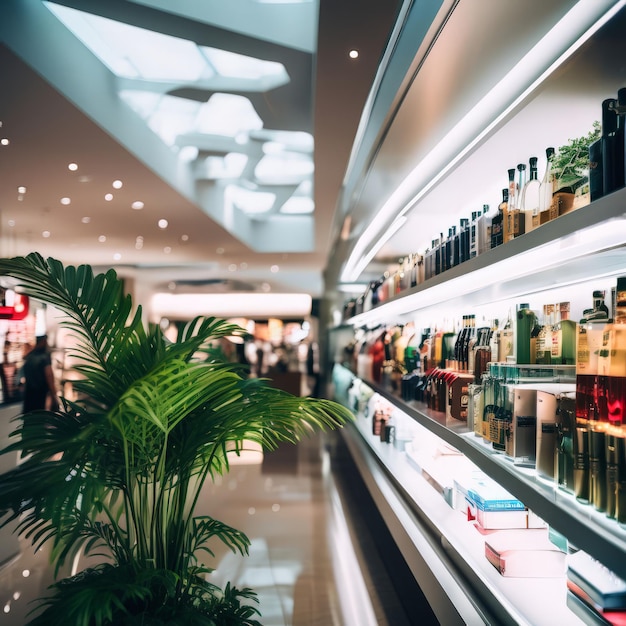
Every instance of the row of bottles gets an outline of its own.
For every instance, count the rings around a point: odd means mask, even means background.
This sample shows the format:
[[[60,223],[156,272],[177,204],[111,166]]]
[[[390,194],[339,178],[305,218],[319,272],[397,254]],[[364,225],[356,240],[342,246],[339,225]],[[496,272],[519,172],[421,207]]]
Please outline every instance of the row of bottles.
[[[527,163],[519,163],[516,167],[508,169],[506,178],[507,184],[502,190],[502,197],[495,212],[490,213],[488,204],[471,213],[471,217],[461,218],[458,225],[450,226],[447,233],[431,240],[431,246],[423,253],[410,253],[400,260],[398,266],[386,272],[378,279],[370,283],[362,295],[347,302],[344,307],[344,320],[363,312],[491,249],[506,243],[574,209],[584,205],[624,186],[626,177],[626,146],[624,129],[626,125],[626,87],[617,91],[617,97],[604,100],[601,107],[602,119],[600,137],[588,147],[588,157],[580,174],[580,183],[570,184],[560,177],[561,172],[554,164],[559,155],[552,146],[546,149],[545,168],[539,178],[537,156],[530,157]]]
[[[377,383],[409,403],[417,402],[457,423],[467,421],[467,428],[494,450],[510,457],[514,464],[534,468],[538,475],[626,525],[626,312],[626,277],[619,277],[609,307],[604,290],[596,290],[578,322],[570,319],[569,302],[543,305],[543,318],[524,304],[519,305],[514,315],[503,321],[477,322],[475,315],[467,313],[455,331],[447,321],[440,327],[417,330],[412,323],[370,330],[355,345],[352,367],[360,379]]]

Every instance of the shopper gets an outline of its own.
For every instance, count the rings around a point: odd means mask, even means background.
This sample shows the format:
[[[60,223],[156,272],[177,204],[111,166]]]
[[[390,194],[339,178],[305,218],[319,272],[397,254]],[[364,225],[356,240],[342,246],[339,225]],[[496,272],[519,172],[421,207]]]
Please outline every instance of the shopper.
[[[27,413],[31,411],[48,408],[53,411],[59,409],[59,404],[46,335],[37,336],[35,347],[26,355],[23,367],[24,386],[23,407],[23,412]],[[47,406],[48,396],[50,396],[50,402]]]

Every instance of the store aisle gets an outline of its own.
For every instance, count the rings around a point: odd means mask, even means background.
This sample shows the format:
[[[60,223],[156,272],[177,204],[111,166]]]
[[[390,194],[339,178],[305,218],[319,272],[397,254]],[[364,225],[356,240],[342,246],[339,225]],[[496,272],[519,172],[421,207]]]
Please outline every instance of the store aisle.
[[[366,522],[371,516],[350,460],[338,433],[313,436],[297,445],[286,445],[265,455],[262,463],[251,465],[233,465],[229,474],[207,486],[198,513],[211,515],[245,532],[251,540],[250,556],[240,557],[214,544],[215,560],[207,563],[216,568],[211,581],[221,585],[227,580],[239,587],[249,586],[258,593],[263,626],[359,626],[382,625],[404,626],[416,622],[407,617],[395,585],[389,580],[383,560],[389,553],[388,547]],[[0,559],[0,618],[1,626],[23,626],[31,601],[43,595],[52,578],[46,549],[36,554],[26,542],[20,545],[5,531],[1,532],[0,543],[4,552]],[[3,446],[6,441],[9,419],[20,407],[0,409],[0,438]]]

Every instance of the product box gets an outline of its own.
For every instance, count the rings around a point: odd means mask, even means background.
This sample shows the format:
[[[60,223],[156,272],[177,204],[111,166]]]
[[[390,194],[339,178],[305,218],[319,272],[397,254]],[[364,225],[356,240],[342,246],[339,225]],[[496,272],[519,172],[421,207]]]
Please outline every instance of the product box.
[[[528,511],[524,504],[485,474],[476,478],[467,486],[466,497],[467,517],[470,521],[474,520],[480,528],[487,530],[492,529],[502,529],[521,528],[526,529],[528,525]]]
[[[590,603],[602,610],[619,610],[626,611],[626,582],[620,578],[598,561],[581,550],[568,557],[567,577],[571,587],[580,589]]]
[[[586,624],[601,626],[626,626],[626,611],[607,611],[596,608],[587,602],[570,588],[568,582],[568,587],[566,599],[566,604],[568,608]]]
[[[446,383],[447,400],[446,407],[446,419],[450,418],[461,421],[467,421],[469,401],[469,385],[474,382],[474,374],[457,374]]]
[[[504,576],[510,577],[552,578],[564,576],[566,569],[566,554],[557,548],[548,538],[547,529],[524,529],[522,530],[505,530],[493,533],[485,540],[485,554],[490,563]]]

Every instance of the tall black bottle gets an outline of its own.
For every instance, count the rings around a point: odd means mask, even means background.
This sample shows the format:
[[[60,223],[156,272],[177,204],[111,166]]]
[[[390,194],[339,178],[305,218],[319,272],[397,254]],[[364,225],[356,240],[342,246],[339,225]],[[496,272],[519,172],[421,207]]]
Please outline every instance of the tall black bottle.
[[[617,99],[607,99],[602,102],[602,150],[603,196],[624,186],[624,128],[618,123],[621,121],[617,113],[618,103]]]

